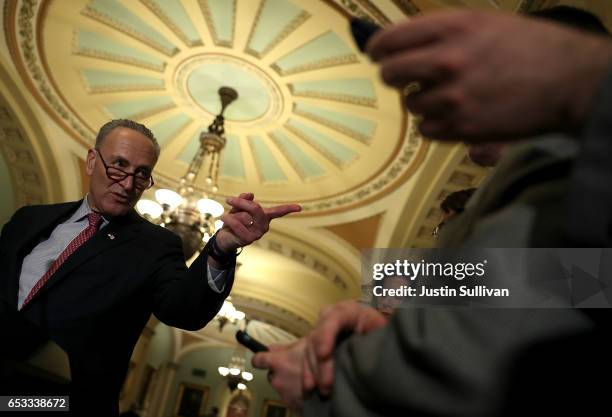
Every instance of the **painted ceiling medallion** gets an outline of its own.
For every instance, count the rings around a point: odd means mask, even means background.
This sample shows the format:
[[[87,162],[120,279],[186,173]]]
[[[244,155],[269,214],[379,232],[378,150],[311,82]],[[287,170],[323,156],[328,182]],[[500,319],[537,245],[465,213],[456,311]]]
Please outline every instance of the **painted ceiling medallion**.
[[[283,111],[283,96],[278,86],[265,71],[247,61],[227,55],[213,54],[205,54],[191,57],[177,68],[175,81],[177,89],[183,98],[189,101],[194,106],[203,111],[202,117],[210,118],[219,112],[220,105],[216,96],[218,88],[226,84],[239,91],[244,92],[226,112],[225,118],[228,123],[238,123],[250,127],[260,125],[268,127],[277,121]]]

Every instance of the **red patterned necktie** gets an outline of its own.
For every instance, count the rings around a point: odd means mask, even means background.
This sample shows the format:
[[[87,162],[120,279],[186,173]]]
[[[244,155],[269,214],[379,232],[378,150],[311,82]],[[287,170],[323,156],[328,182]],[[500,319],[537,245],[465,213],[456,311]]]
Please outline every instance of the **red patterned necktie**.
[[[39,280],[34,286],[26,298],[21,308],[25,307],[65,261],[68,257],[95,234],[99,228],[102,221],[102,217],[99,213],[93,212],[88,215],[89,226],[73,239],[54,262],[49,269]]]

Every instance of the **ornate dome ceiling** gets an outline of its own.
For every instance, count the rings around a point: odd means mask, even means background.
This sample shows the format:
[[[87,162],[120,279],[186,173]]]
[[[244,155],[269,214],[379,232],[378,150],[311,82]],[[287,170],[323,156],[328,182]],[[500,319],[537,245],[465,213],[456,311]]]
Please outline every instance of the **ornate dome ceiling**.
[[[155,179],[160,186],[173,186],[184,172],[199,145],[198,138],[221,108],[216,90],[225,84],[236,89],[240,96],[226,111],[227,145],[223,152],[220,173],[220,192],[229,196],[249,189],[264,203],[296,201],[304,205],[304,215],[348,208],[371,200],[402,183],[417,168],[427,145],[411,129],[397,92],[383,86],[373,65],[355,49],[348,27],[348,14],[333,1],[289,0],[239,1],[235,0],[145,0],[125,2],[114,0],[43,1],[35,17],[33,2],[24,2],[16,17],[26,31],[14,33],[16,44],[12,52],[33,85],[37,96],[76,139],[91,147],[98,127],[112,118],[132,118],[151,127],[163,148]]]

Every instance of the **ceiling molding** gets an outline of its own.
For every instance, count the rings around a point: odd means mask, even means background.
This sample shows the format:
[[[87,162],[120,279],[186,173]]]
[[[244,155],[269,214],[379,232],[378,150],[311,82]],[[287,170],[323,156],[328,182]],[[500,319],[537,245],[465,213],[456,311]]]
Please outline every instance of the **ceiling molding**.
[[[383,26],[389,24],[390,20],[370,0],[325,0],[329,3],[341,9],[348,15],[368,20]]]
[[[39,16],[44,15],[45,11],[51,0],[17,0],[5,3],[4,16],[4,23],[7,45],[17,71],[28,88],[42,108],[70,135],[83,146],[90,147],[95,137],[93,130],[74,115],[73,109],[66,105],[65,101],[57,91],[52,81],[45,75],[44,64],[39,57],[37,46],[43,41],[39,37],[42,31],[39,25],[42,20]]]
[[[315,245],[289,232],[281,231],[276,228],[270,230],[267,234],[265,238],[253,243],[257,246],[271,251],[301,264],[315,271],[336,287],[349,298],[355,296],[357,292],[360,280],[359,271],[353,271],[347,266],[339,263],[336,257],[333,254],[333,248],[324,248],[319,245]]]
[[[379,23],[383,26],[390,24],[391,22],[384,13],[382,13],[380,9],[375,5],[375,3],[370,0],[355,0],[363,9],[367,11],[370,16],[372,16],[375,21]]]
[[[27,205],[62,201],[63,192],[59,177],[59,171],[54,160],[45,134],[25,99],[4,68],[0,65],[0,146],[5,160],[8,166],[15,195],[16,208]]]
[[[421,11],[419,7],[415,4],[413,0],[393,0],[393,3],[407,16],[415,16],[421,14]]]
[[[361,251],[364,249],[374,248],[379,226],[385,213],[380,213],[370,217],[351,222],[332,225],[323,228],[339,237],[347,242],[357,250]]]
[[[268,301],[241,294],[232,294],[232,301],[237,308],[245,313],[249,319],[258,320],[277,327],[297,337],[305,336],[312,328],[313,324],[305,318],[295,313]]]

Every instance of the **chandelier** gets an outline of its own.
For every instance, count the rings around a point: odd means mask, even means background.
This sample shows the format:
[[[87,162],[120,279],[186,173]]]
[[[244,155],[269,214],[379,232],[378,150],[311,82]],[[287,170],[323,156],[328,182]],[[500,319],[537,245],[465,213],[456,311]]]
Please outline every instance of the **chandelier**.
[[[235,350],[227,367],[223,366],[218,367],[219,374],[227,378],[227,383],[230,390],[234,391],[235,389],[244,390],[248,387],[245,385],[253,379],[253,375],[251,372],[245,371],[245,358],[243,353],[241,352],[242,348],[238,347]]]
[[[230,87],[221,87],[218,91],[221,102],[221,111],[215,118],[206,131],[201,133],[199,138],[200,144],[198,151],[191,162],[186,173],[181,179],[177,190],[159,189],[155,192],[155,200],[141,199],[137,204],[136,209],[147,219],[178,234],[182,239],[185,258],[187,260],[200,251],[211,236],[223,225],[222,221],[217,219],[225,212],[223,206],[212,197],[218,192],[218,178],[220,155],[226,143],[223,114],[228,105],[238,98],[238,93]],[[203,168],[207,175],[204,184],[204,192],[200,194],[194,188],[194,182]]]
[[[222,306],[220,310],[215,317],[219,323],[219,331],[222,332],[223,328],[227,323],[234,324],[242,320],[245,320],[246,316],[244,312],[237,310],[231,301],[231,296],[228,296],[224,301]]]

